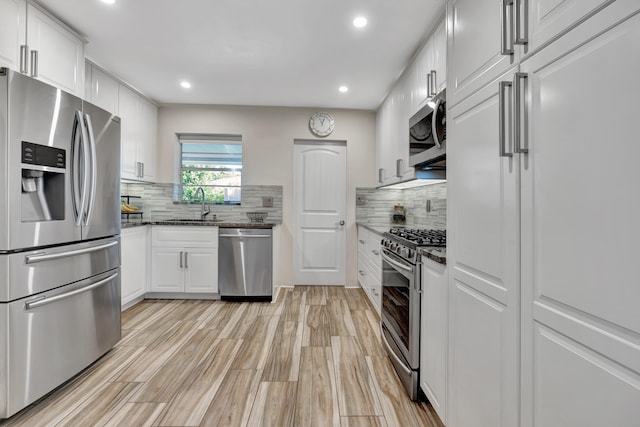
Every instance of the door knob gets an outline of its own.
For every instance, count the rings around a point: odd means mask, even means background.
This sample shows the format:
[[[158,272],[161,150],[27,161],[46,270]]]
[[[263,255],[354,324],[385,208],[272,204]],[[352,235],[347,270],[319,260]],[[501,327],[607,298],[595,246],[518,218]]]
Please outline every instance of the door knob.
[[[342,219],[339,223],[339,225],[344,226],[345,225],[345,221],[343,220]]]

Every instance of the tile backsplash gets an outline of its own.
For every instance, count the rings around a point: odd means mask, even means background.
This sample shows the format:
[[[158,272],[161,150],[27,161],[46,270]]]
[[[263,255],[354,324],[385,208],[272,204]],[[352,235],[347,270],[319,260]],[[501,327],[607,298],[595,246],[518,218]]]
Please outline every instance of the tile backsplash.
[[[163,184],[135,183],[121,182],[121,195],[137,196],[141,198],[130,198],[130,204],[140,208],[145,219],[200,218],[201,206],[200,202],[186,203],[180,203],[174,202],[174,194],[177,194],[177,184]],[[282,186],[252,185],[243,185],[241,205],[210,205],[211,213],[216,215],[217,219],[224,220],[247,220],[246,212],[255,211],[267,211],[268,215],[264,222],[282,223],[283,193]],[[272,199],[272,207],[263,207],[263,197],[268,197]]]
[[[373,224],[384,224],[391,223],[394,205],[401,205],[405,207],[406,227],[437,229],[446,229],[446,208],[447,182],[400,190],[392,189],[356,188],[356,197],[362,197],[366,198],[366,204],[356,206],[356,221]],[[427,211],[427,201],[430,201],[430,212]]]

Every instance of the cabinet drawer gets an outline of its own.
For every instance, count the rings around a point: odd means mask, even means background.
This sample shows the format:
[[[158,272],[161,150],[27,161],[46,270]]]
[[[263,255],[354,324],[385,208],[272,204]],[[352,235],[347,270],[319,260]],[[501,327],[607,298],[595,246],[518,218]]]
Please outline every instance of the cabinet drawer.
[[[176,227],[154,226],[152,229],[152,246],[175,247],[183,247],[187,246],[192,247],[218,247],[218,227],[203,226],[189,227],[180,226]]]

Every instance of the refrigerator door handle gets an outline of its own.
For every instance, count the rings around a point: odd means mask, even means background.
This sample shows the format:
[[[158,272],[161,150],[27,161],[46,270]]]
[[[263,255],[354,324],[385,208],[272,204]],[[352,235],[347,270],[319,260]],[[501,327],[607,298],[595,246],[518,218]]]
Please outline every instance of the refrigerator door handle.
[[[30,264],[40,262],[48,261],[79,255],[100,251],[118,245],[118,241],[112,241],[107,243],[91,247],[57,253],[49,254],[41,253],[37,253],[30,255],[25,256],[25,264]]]
[[[71,188],[74,216],[74,221],[76,226],[81,226],[85,209],[87,192],[86,191],[88,185],[87,178],[86,167],[88,156],[85,146],[87,138],[86,130],[83,124],[82,111],[76,111],[74,118],[74,122],[72,136],[72,144]]]
[[[106,278],[87,286],[65,293],[51,297],[47,298],[46,296],[40,296],[33,300],[27,301],[25,303],[25,310],[29,310],[35,308],[61,300],[96,288],[101,286],[106,283],[114,279],[118,276],[118,273],[115,273],[110,276]]]
[[[88,151],[89,167],[85,169],[89,177],[90,184],[89,187],[89,194],[86,207],[84,213],[84,225],[88,225],[91,219],[95,200],[96,188],[96,166],[97,162],[96,155],[96,145],[90,114],[85,114],[84,117],[85,118],[84,123],[88,136],[87,145],[89,149]]]

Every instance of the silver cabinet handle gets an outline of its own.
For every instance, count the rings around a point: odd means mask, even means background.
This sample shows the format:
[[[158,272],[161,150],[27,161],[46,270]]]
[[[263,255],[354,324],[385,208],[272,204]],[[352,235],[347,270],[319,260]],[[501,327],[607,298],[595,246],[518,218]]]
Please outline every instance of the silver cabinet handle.
[[[526,45],[528,42],[528,7],[527,0],[514,0],[515,4],[514,8],[515,10],[515,37],[514,44],[521,45]]]
[[[526,73],[516,72],[514,76],[514,103],[515,107],[514,112],[514,153],[528,153],[528,141],[527,116],[528,116],[526,96],[527,96],[527,81],[528,77]],[[523,115],[521,109],[522,103],[522,95],[521,90],[522,86],[521,81],[524,81],[525,93],[524,113]],[[522,143],[523,138],[525,142],[525,147],[522,147]]]
[[[383,183],[383,168],[379,168],[378,173],[378,181],[379,183]]]
[[[21,45],[20,48],[20,73],[25,74],[27,73],[27,66],[28,46],[26,45]]]
[[[25,256],[25,264],[30,264],[40,262],[48,261],[74,256],[90,253],[103,250],[114,246],[118,245],[118,241],[111,241],[111,242],[87,248],[80,249],[63,252],[59,253],[49,254],[37,254],[29,255]]]
[[[513,46],[513,39],[512,35],[513,31],[513,19],[509,19],[508,10],[513,4],[513,0],[501,0],[501,54],[506,56],[513,55],[514,51]]]
[[[436,75],[436,70],[431,70],[431,81],[432,89],[430,95],[434,96],[437,92]]]
[[[512,157],[513,153],[506,151],[506,143],[505,120],[506,109],[505,98],[506,88],[512,86],[512,82],[505,82],[503,81],[499,83],[499,148],[499,153],[500,157]]]
[[[374,255],[379,256],[380,252],[376,250],[371,250],[371,251]]]
[[[141,164],[141,178],[144,178],[144,162],[139,163]]]
[[[180,253],[180,268],[183,268],[183,256],[184,252],[182,250]]]
[[[112,280],[119,275],[115,272],[114,274],[106,278],[87,286],[62,294],[51,297],[41,296],[33,300],[27,301],[25,303],[25,309],[28,310],[59,301],[87,291],[95,289]]]
[[[38,51],[33,49],[30,53],[31,65],[31,77],[37,78],[38,76]]]
[[[367,273],[362,270],[359,270],[359,273],[361,276],[365,276],[366,274]]]
[[[188,252],[185,252],[184,258],[185,262],[185,268],[188,268]]]
[[[427,73],[426,75],[427,79],[427,93],[426,91],[427,99],[431,94],[431,85],[432,87],[431,81],[431,77],[432,79],[431,73]]]
[[[359,243],[363,244],[366,242],[363,240],[359,240]]]
[[[402,175],[403,165],[403,159],[397,159],[396,162],[396,177],[401,178],[403,174]]]
[[[222,238],[232,238],[236,239],[253,238],[270,238],[273,236],[269,235],[230,235],[220,234],[219,237]]]

